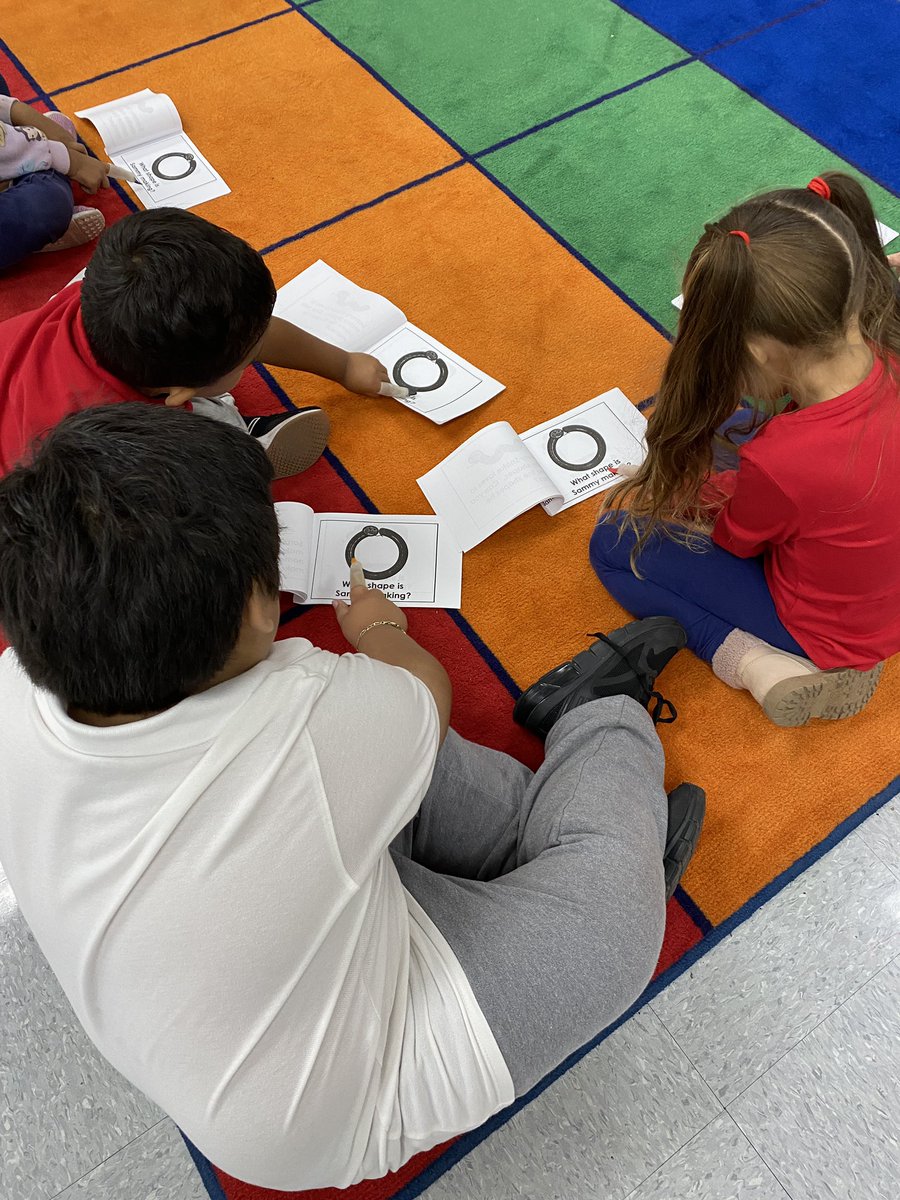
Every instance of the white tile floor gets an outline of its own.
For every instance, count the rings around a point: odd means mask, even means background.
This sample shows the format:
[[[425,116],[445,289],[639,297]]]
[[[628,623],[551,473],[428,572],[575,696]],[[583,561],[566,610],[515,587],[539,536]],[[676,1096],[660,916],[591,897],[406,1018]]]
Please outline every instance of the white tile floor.
[[[428,1189],[426,1200],[897,1200],[900,1192],[900,801],[896,798],[814,866]],[[203,1200],[205,1193],[172,1123],[124,1082],[92,1051],[35,947],[0,873],[0,1075],[5,1108],[0,1111],[0,1195],[5,1200]]]

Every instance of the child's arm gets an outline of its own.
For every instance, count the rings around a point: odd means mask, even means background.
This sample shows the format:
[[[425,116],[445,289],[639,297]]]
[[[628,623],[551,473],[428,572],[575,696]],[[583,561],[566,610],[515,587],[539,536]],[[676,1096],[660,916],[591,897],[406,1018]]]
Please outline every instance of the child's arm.
[[[57,141],[51,142],[36,135],[30,137],[11,124],[0,121],[0,179],[11,180],[40,171],[54,170],[67,175],[71,168],[71,158],[68,148]]]
[[[712,538],[715,543],[738,557],[749,558],[762,554],[769,546],[782,543],[796,531],[800,524],[800,515],[794,503],[767,472],[743,455],[740,470],[734,473],[734,489],[719,513],[712,531]]]
[[[0,122],[3,126],[3,136],[0,140],[0,179],[14,179],[37,171],[55,170],[77,181],[85,191],[93,194],[101,187],[109,187],[107,175],[108,165],[89,157],[83,147],[63,128],[30,106],[7,96],[0,96]]]
[[[377,359],[368,354],[347,352],[308,333],[287,321],[273,316],[256,355],[257,359],[267,365],[303,371],[341,383],[348,391],[370,395],[379,395],[380,384],[389,382],[388,372]]]
[[[1,97],[0,102],[0,119],[16,127],[25,126],[36,128],[48,141],[60,142],[82,154],[87,152],[70,132],[31,106],[10,97]],[[9,117],[3,116],[3,101],[9,101],[8,109]]]
[[[334,606],[340,627],[347,641],[369,657],[388,664],[402,667],[418,678],[429,689],[436,703],[440,725],[440,742],[444,740],[448,729],[452,704],[452,686],[444,668],[432,655],[419,645],[406,633],[407,621],[404,612],[390,601],[380,589],[366,587],[361,567],[356,564],[351,569],[350,604],[334,600]]]

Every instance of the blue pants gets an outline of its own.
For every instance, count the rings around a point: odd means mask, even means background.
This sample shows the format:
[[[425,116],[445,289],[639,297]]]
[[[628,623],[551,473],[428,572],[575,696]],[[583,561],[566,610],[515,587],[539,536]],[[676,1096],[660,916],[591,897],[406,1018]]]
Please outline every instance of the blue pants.
[[[73,215],[74,203],[71,185],[66,176],[51,170],[34,172],[15,179],[8,188],[0,192],[0,270],[10,267],[32,253],[61,237],[67,229]]]
[[[689,649],[708,663],[729,633],[740,628],[783,650],[806,657],[806,653],[780,621],[765,577],[762,558],[741,559],[709,542],[705,552],[694,551],[660,534],[653,535],[637,561],[643,578],[635,577],[629,560],[635,537],[627,531],[620,537],[620,525],[612,513],[595,527],[590,544],[590,561],[607,590],[626,609],[639,618],[657,615],[669,616],[680,622],[687,632]]]

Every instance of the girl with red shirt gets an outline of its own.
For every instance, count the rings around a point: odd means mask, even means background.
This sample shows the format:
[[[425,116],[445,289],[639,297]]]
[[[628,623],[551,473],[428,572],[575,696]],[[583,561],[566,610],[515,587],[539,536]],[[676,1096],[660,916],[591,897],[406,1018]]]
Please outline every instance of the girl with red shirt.
[[[637,616],[668,614],[685,625],[689,646],[731,687],[749,690],[776,725],[802,725],[811,718],[838,719],[861,711],[875,690],[885,659],[900,650],[900,312],[895,279],[879,242],[873,209],[862,187],[847,175],[829,172],[806,188],[771,192],[740,204],[706,228],[688,262],[680,324],[647,431],[648,458],[615,488],[591,540],[591,562],[610,593]],[[735,440],[735,414],[747,394],[755,397],[757,432],[741,446],[738,471],[714,473],[716,432],[727,423]],[[775,405],[788,393],[792,401],[775,416]]]

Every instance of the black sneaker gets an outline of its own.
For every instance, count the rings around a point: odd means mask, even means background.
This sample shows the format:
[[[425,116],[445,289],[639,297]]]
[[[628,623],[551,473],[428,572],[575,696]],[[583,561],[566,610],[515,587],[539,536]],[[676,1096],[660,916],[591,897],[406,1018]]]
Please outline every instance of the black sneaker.
[[[686,632],[678,622],[668,617],[658,616],[632,622],[608,635],[593,634],[598,640],[589,648],[544,675],[521,695],[515,706],[513,716],[516,721],[544,739],[555,722],[567,711],[589,701],[609,696],[626,695],[649,707],[654,723],[670,723],[677,715],[673,706],[653,690],[656,677],[686,642]]]
[[[667,839],[664,855],[664,867],[667,901],[673,895],[697,847],[705,815],[706,797],[702,788],[685,782],[668,794],[669,809]]]
[[[298,474],[308,469],[320,458],[327,444],[330,425],[327,414],[318,407],[306,407],[296,412],[257,417],[246,419],[247,431],[263,445],[273,466],[276,479]]]

